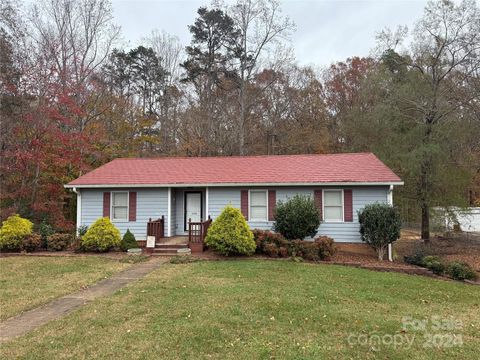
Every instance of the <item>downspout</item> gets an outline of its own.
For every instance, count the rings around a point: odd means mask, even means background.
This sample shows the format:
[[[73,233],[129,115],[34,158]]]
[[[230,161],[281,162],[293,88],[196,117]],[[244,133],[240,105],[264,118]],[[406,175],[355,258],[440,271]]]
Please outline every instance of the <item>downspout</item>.
[[[393,206],[393,185],[390,185],[389,189],[387,193],[387,201],[389,205]],[[391,263],[393,260],[393,254],[392,243],[388,244],[388,259]]]

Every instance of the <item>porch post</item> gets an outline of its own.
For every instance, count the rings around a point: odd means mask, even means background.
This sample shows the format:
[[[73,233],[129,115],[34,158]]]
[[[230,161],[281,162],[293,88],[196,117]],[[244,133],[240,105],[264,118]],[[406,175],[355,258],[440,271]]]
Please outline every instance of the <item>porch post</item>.
[[[206,187],[205,196],[206,203],[205,208],[205,217],[204,221],[209,218],[209,189],[210,188]]]
[[[393,185],[390,185],[389,189],[387,193],[387,203],[392,206],[393,206]],[[392,262],[393,260],[393,258],[392,243],[388,244],[388,260]]]
[[[168,188],[167,203],[167,237],[171,237],[171,192],[171,187]]]

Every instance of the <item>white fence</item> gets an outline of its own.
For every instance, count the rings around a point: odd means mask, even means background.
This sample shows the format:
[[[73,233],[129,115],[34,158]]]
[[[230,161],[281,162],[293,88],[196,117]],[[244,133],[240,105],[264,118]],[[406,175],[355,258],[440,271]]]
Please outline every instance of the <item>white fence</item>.
[[[461,231],[470,232],[480,232],[480,207],[472,207],[463,209],[459,208],[449,208],[451,209],[439,208],[438,207],[433,209],[435,214],[437,224],[442,224],[446,230],[452,230],[456,224],[459,226]]]

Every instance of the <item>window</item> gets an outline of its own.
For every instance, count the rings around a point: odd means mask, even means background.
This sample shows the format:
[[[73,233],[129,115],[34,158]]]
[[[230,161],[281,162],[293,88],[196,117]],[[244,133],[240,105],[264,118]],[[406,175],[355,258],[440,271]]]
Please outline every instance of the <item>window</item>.
[[[324,221],[329,222],[343,222],[343,213],[344,215],[343,206],[343,190],[324,190],[324,210],[323,215]]]
[[[250,196],[249,200],[250,210],[249,219],[254,221],[256,220],[267,221],[268,210],[267,209],[267,190],[250,190]]]
[[[128,192],[112,192],[112,213],[111,211],[113,221],[128,221]]]

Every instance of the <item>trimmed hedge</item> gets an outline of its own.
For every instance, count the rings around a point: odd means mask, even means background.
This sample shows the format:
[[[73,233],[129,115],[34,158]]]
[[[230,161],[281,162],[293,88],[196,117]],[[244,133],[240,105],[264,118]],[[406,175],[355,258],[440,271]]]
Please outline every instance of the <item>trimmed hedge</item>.
[[[401,221],[399,213],[393,206],[382,203],[376,203],[374,204],[366,205],[362,210],[358,212],[362,241],[364,241],[377,251],[379,260],[382,260],[387,250],[388,244],[392,243],[400,237]]]
[[[256,246],[253,234],[240,210],[231,206],[227,206],[223,210],[221,214],[213,221],[208,230],[205,240],[206,245],[213,250],[227,256],[232,255],[250,255],[255,252]]]
[[[270,257],[286,257],[290,256],[297,257],[301,257],[307,260],[316,261],[330,259],[336,252],[336,248],[333,239],[325,236],[319,237],[311,241],[298,240],[290,241],[287,240],[280,234],[268,231],[258,230],[253,230],[254,236],[257,247],[257,253],[266,255]]]
[[[20,217],[17,213],[7,218],[2,224],[0,231],[0,250],[20,250],[23,239],[28,235],[32,234],[33,230],[33,223],[27,219]]]
[[[115,247],[119,246],[121,243],[121,236],[120,232],[111,222],[109,218],[105,217],[98,219],[90,226],[85,234],[81,239],[81,245],[83,249],[90,251],[105,252],[110,250]]]
[[[309,236],[314,237],[320,224],[320,218],[318,210],[312,198],[308,196],[296,195],[285,202],[279,201],[276,206],[274,218],[275,218],[274,229],[277,232],[283,235],[287,240],[303,239]]]

